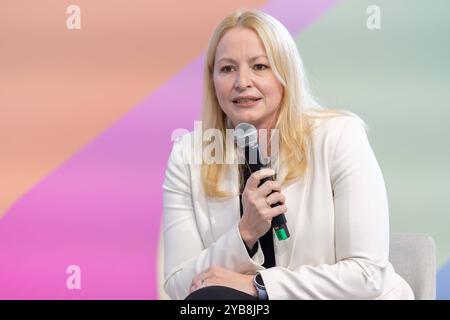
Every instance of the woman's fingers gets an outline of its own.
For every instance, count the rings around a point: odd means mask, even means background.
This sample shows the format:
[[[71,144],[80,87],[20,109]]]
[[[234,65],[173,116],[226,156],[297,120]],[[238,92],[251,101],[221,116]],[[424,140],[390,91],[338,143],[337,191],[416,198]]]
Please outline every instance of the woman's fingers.
[[[201,280],[200,275],[198,275],[193,278],[191,283],[190,292],[194,291],[200,286]]]
[[[285,197],[282,193],[278,192],[275,192],[266,197],[266,201],[269,206],[270,206],[277,203],[284,204],[285,204]]]
[[[216,278],[223,274],[224,271],[226,271],[225,269],[219,266],[212,266],[204,272],[197,275],[192,279],[191,285],[191,289],[193,288],[197,288],[212,284],[211,283],[211,278]]]
[[[267,197],[271,192],[276,191],[281,191],[281,184],[279,181],[275,181],[270,180],[266,181],[258,188],[258,193],[263,197]]]
[[[268,177],[272,176],[276,173],[273,169],[269,168],[265,168],[251,174],[246,183],[246,188],[248,188],[251,190],[257,190],[261,180]]]
[[[254,240],[265,234],[270,227],[270,219],[288,211],[285,205],[285,197],[281,193],[281,183],[267,178],[273,176],[275,173],[274,169],[266,168],[253,173],[248,180],[242,196],[244,210],[244,214],[240,222],[240,232],[246,235],[247,239]],[[281,203],[277,207],[271,208],[272,205],[277,203]]]
[[[264,219],[268,221],[277,216],[281,214],[283,214],[287,212],[287,209],[286,205],[278,205],[280,206],[274,207],[269,209],[264,212]]]

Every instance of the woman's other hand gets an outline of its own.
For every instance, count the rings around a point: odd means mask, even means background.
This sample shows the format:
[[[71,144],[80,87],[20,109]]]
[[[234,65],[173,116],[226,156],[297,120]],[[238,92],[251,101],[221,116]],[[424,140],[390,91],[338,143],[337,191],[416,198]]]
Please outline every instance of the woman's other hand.
[[[257,292],[255,286],[254,288],[253,279],[254,275],[250,274],[243,274],[239,273],[223,268],[219,266],[214,266],[204,272],[200,274],[193,278],[191,285],[190,292],[191,293],[194,291],[203,287],[216,285],[221,286],[229,287],[246,293],[255,297],[257,297]]]

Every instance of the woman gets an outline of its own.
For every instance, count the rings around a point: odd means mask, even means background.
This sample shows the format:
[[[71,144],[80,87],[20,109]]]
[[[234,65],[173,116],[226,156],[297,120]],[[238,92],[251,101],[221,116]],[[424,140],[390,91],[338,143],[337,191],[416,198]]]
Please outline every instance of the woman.
[[[394,270],[388,259],[389,238],[388,207],[383,177],[367,138],[363,121],[350,112],[323,109],[309,94],[301,61],[293,39],[283,25],[271,16],[256,10],[234,12],[224,19],[214,31],[208,47],[204,77],[204,91],[203,130],[216,129],[225,137],[226,131],[243,122],[253,124],[259,131],[268,130],[269,147],[273,142],[272,131],[277,130],[279,150],[267,147],[273,169],[277,168],[277,181],[259,183],[263,179],[276,173],[270,168],[251,173],[239,164],[204,160],[199,164],[188,160],[190,154],[204,154],[204,150],[191,145],[195,132],[184,136],[175,143],[169,160],[164,187],[165,290],[172,299],[346,299],[413,299],[412,289]],[[291,237],[280,242],[274,235],[271,225],[272,218],[284,213]],[[221,139],[214,154],[235,155],[240,152]]]

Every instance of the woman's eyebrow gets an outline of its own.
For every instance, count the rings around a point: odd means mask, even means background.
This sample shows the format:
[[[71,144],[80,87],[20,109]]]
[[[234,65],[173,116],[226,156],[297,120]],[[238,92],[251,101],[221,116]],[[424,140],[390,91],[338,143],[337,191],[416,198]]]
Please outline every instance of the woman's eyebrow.
[[[216,63],[218,63],[222,61],[228,61],[233,63],[237,63],[236,62],[234,59],[226,57],[222,57],[224,58],[220,58]],[[259,55],[255,56],[249,59],[249,61],[253,61],[261,57],[263,57],[267,58],[267,56],[265,55]]]

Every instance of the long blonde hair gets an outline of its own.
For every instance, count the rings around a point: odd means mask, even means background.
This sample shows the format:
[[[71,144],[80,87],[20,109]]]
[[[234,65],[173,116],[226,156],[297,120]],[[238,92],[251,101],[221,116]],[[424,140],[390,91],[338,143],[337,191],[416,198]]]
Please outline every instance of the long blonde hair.
[[[314,129],[311,120],[318,118],[331,118],[337,116],[355,116],[352,112],[336,109],[324,109],[310,94],[301,59],[294,41],[286,28],[277,19],[259,10],[248,9],[236,11],[224,18],[214,31],[209,41],[204,69],[202,129],[216,128],[222,132],[222,137],[226,137],[226,115],[221,109],[215,94],[213,79],[214,64],[217,46],[223,35],[230,29],[236,27],[242,27],[251,29],[259,36],[266,51],[271,69],[276,77],[283,87],[283,96],[279,108],[278,118],[274,128],[279,129],[281,159],[283,159],[282,166],[287,166],[287,174],[281,183],[286,184],[304,176],[308,167],[308,153],[310,146],[311,133]],[[229,190],[219,190],[220,181],[225,175],[230,165],[222,163],[202,163],[201,174],[203,188],[207,196],[214,197],[227,197],[232,195]],[[224,155],[233,150],[227,150],[223,142],[221,146]]]

